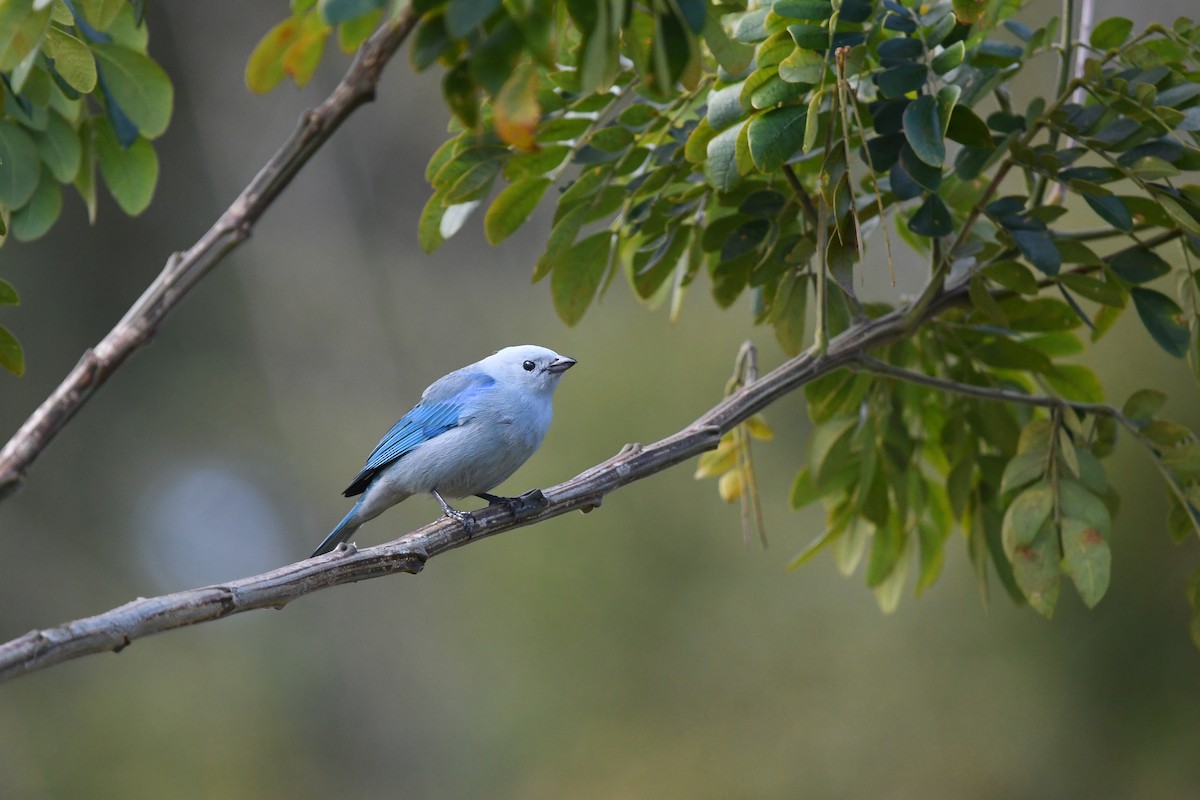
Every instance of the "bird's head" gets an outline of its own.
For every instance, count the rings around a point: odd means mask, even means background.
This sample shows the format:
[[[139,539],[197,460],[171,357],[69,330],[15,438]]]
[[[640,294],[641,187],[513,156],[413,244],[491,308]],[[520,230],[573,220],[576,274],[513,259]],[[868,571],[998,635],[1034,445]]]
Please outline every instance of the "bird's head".
[[[503,348],[479,363],[496,380],[507,384],[526,387],[531,391],[549,395],[554,391],[563,373],[577,362],[573,359],[560,355],[546,348],[533,345],[522,345]]]

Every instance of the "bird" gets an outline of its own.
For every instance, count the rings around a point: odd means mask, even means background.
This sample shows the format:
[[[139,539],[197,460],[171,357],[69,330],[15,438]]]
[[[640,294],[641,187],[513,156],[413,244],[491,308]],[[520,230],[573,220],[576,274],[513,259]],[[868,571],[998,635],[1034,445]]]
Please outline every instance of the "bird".
[[[343,494],[348,497],[360,499],[310,556],[322,556],[350,538],[360,526],[413,495],[429,493],[438,501],[444,513],[470,528],[474,518],[449,506],[445,498],[479,497],[491,503],[505,503],[515,514],[528,502],[545,501],[538,489],[517,498],[498,497],[487,492],[511,476],[539,448],[552,419],[552,396],[563,374],[578,362],[539,345],[522,345],[503,348],[482,360],[445,375],[425,389],[420,400],[384,436]]]

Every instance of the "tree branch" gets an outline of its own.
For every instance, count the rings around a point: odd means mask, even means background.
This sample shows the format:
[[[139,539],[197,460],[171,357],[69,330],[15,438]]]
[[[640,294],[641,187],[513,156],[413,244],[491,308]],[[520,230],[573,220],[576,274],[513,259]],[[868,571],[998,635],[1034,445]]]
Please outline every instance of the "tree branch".
[[[31,463],[101,385],[118,369],[128,356],[151,340],[165,317],[204,276],[230,252],[248,238],[255,223],[300,170],[355,109],[372,100],[383,69],[411,31],[417,18],[410,6],[397,17],[384,25],[365,43],[340,82],[318,107],[304,113],[295,131],[212,226],[188,251],[170,255],[161,273],[107,335],[95,346],[87,350],[73,370],[18,430],[0,452],[0,501],[18,489]]]
[[[290,601],[325,588],[399,572],[418,573],[429,558],[472,542],[578,510],[589,511],[599,506],[607,494],[717,447],[723,434],[786,395],[818,377],[851,365],[865,352],[909,337],[919,324],[965,299],[967,280],[957,280],[927,306],[924,314],[914,318],[907,306],[877,318],[859,322],[833,339],[824,354],[802,354],[733,393],[684,429],[648,446],[628,445],[610,459],[565,482],[544,491],[548,504],[531,516],[517,520],[503,507],[488,507],[477,512],[470,532],[454,521],[443,518],[385,544],[361,550],[349,545],[329,554],[228,583],[137,600],[104,613],[43,630],[36,630],[0,646],[0,682],[89,654],[123,649],[138,638],[259,608],[282,608]]]

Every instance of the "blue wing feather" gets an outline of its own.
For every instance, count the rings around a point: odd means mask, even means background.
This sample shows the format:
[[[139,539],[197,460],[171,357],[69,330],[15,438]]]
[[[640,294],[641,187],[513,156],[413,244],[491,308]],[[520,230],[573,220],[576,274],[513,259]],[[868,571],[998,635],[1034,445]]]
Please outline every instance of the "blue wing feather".
[[[426,390],[420,403],[412,409],[393,426],[374,449],[363,468],[343,494],[348,497],[362,493],[380,471],[421,444],[461,424],[464,420],[463,412],[466,403],[471,397],[494,383],[494,379],[486,374],[459,370],[437,381]]]

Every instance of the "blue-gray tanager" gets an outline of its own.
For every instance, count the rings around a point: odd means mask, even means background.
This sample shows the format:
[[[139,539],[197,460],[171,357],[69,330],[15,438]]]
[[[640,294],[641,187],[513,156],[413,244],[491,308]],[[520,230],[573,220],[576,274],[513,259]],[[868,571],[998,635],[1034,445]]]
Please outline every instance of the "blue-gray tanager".
[[[315,551],[312,556],[323,555],[349,539],[361,525],[414,494],[432,493],[446,514],[469,526],[471,517],[450,507],[444,497],[458,498],[474,495],[493,503],[506,502],[517,512],[522,498],[501,498],[486,493],[512,475],[540,446],[552,419],[552,395],[562,375],[577,362],[543,347],[528,345],[505,348],[482,360],[444,376],[425,390],[419,403],[405,415],[385,435],[343,495],[362,497]]]

